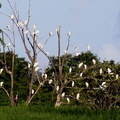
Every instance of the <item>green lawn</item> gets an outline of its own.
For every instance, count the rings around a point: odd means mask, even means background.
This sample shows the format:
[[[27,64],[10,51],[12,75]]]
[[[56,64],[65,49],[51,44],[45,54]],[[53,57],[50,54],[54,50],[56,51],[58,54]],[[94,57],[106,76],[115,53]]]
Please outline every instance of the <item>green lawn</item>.
[[[83,110],[78,109],[80,108],[74,107],[63,107],[59,108],[49,107],[36,106],[26,107],[20,106],[16,107],[4,106],[0,106],[0,120],[120,120],[120,110],[105,111],[93,110],[95,111]]]

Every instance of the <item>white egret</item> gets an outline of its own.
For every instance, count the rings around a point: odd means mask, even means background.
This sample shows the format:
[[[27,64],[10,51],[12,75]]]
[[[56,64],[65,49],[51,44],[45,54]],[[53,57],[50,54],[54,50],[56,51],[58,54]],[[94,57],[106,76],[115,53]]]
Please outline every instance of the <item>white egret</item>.
[[[106,83],[107,82],[102,82],[101,86],[104,86]]]
[[[101,75],[103,71],[101,67],[99,73],[100,71],[100,73]]]
[[[66,50],[64,50],[64,54],[67,54],[68,51]]]
[[[75,46],[74,51],[77,51],[78,49],[78,47],[76,47]]]
[[[5,47],[9,47],[11,44],[11,43],[9,43],[5,45],[7,46]]]
[[[25,26],[27,26],[28,22],[28,20],[25,20],[24,23]]]
[[[23,23],[19,21],[17,25],[19,27],[23,27]]]
[[[35,67],[35,71],[36,73],[39,69],[39,66]]]
[[[51,78],[49,81],[49,83],[50,85],[53,81]]]
[[[56,90],[59,91],[59,86],[58,87],[57,85]]]
[[[108,74],[112,73],[111,72],[111,69],[110,68],[106,69],[108,70]]]
[[[71,36],[71,31],[69,31],[67,35],[70,36]]]
[[[53,34],[52,32],[49,32],[49,33],[50,38]]]
[[[53,71],[52,74],[53,78],[55,74]]]
[[[30,70],[31,65],[32,64],[28,63],[28,67]]]
[[[34,89],[32,89],[32,94],[34,94]]]
[[[87,82],[85,82],[86,87],[88,88],[89,87],[89,83]]]
[[[79,92],[76,96],[77,101],[78,100],[80,96]]]
[[[42,78],[47,79],[47,74],[44,74],[43,72],[42,77]]]
[[[44,74],[44,78],[47,79],[47,74]]]
[[[0,69],[0,74],[2,74],[2,73],[4,69],[2,69],[4,68]]]
[[[43,49],[43,45],[41,43],[37,43],[38,47],[41,49]]]
[[[36,24],[34,24],[33,27],[33,29],[36,29]]]
[[[80,73],[80,77],[84,76],[83,75],[83,73]]]
[[[82,53],[75,53],[76,56],[78,56]]]
[[[84,65],[84,69],[87,69],[87,65],[85,63]]]
[[[1,82],[0,83],[0,87],[2,87],[4,83],[3,81]]]
[[[9,17],[13,20],[15,16],[13,15],[12,15]]]
[[[116,81],[118,79],[119,75],[117,73],[116,76]]]
[[[72,68],[70,66],[69,71],[70,74],[72,72]]]
[[[38,62],[35,62],[34,65],[34,67],[37,67],[38,66]]]
[[[39,32],[39,30],[35,30],[33,33],[33,35],[40,33]]]
[[[49,52],[46,52],[46,55],[49,56]]]
[[[65,96],[65,92],[64,91],[61,95],[63,98]]]
[[[70,99],[68,98],[67,97],[67,102],[70,103]]]
[[[76,82],[72,81],[72,87],[74,87],[75,83]]]
[[[10,30],[10,26],[8,24],[6,27],[7,30]]]
[[[79,69],[83,64],[83,62],[79,64],[78,67]]]
[[[28,34],[29,30],[27,30],[23,33],[25,34]]]
[[[96,64],[96,60],[94,59],[92,59],[93,64],[95,65]]]

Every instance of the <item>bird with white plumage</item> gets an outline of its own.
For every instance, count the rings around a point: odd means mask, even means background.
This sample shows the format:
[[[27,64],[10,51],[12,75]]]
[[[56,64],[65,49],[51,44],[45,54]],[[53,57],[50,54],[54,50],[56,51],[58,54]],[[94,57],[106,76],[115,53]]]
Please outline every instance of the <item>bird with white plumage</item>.
[[[2,73],[4,69],[2,69],[4,68],[0,69],[0,74],[2,74]]]
[[[95,65],[96,64],[96,60],[94,59],[92,59],[93,64]]]
[[[72,68],[70,66],[69,71],[70,74],[72,72]]]
[[[70,103],[70,99],[68,98],[67,97],[67,102]]]
[[[51,78],[49,81],[49,83],[50,85],[53,81]]]
[[[64,91],[61,95],[63,98],[65,96],[65,92]]]
[[[83,62],[79,64],[78,67],[78,68],[82,67],[83,63]]]
[[[78,100],[80,96],[79,92],[76,96],[77,101]]]
[[[72,81],[72,87],[74,87],[75,83],[76,82]]]
[[[89,87],[89,83],[87,82],[85,82],[86,87],[88,88]]]
[[[0,83],[0,87],[2,87],[4,83],[3,81],[1,82]]]

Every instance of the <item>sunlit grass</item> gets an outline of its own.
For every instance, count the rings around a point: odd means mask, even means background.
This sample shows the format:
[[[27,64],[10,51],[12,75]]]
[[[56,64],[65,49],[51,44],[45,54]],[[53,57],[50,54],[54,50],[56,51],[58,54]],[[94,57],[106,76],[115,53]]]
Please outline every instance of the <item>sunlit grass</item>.
[[[51,106],[29,106],[31,107],[20,106],[14,107],[6,106],[2,107],[1,105],[0,110],[0,120],[120,120],[120,110],[111,110],[113,111],[108,110],[104,111],[96,110],[81,110],[80,108],[76,107],[65,107],[55,108]]]

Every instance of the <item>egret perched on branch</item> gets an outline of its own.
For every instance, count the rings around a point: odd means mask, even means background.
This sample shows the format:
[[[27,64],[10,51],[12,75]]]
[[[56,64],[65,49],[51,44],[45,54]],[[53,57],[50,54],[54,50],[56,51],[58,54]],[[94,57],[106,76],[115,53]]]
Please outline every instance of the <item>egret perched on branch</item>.
[[[70,36],[71,36],[71,31],[69,31],[67,35]]]
[[[73,80],[72,82],[72,87],[74,87],[74,83],[75,84]]]
[[[28,63],[28,67],[30,70],[31,65],[32,64]]]
[[[117,73],[116,76],[116,81],[118,79],[119,75]]]
[[[38,66],[38,62],[35,62],[34,65],[34,67],[37,67]]]
[[[84,63],[80,63],[78,66],[79,69],[83,64]]]
[[[106,83],[107,82],[102,82],[101,86],[104,86]]]
[[[76,56],[78,56],[82,53],[77,53],[79,52],[75,53]]]
[[[53,34],[52,32],[49,32],[49,33],[50,38]]]
[[[99,73],[100,71],[100,73],[101,75],[103,71],[101,67]]]
[[[39,69],[39,66],[35,67],[35,71],[36,73]]]
[[[6,27],[7,30],[10,30],[10,26],[8,24]]]
[[[77,51],[78,49],[78,47],[76,47],[75,46],[74,51]]]
[[[15,17],[16,16],[12,15],[9,17],[13,20]]]
[[[88,88],[89,87],[89,83],[87,82],[85,82],[86,87]]]
[[[76,96],[77,101],[78,100],[80,96],[79,92]]]
[[[50,85],[53,81],[51,78],[49,81],[49,83]]]
[[[110,68],[106,69],[108,70],[108,74],[112,73],[111,72],[111,69]]]
[[[66,50],[64,50],[64,54],[67,54],[68,51]]]
[[[56,90],[59,91],[59,86],[58,87],[57,85]]]
[[[84,65],[84,69],[87,69],[87,65],[85,63]]]
[[[38,47],[41,49],[43,49],[43,45],[41,43],[37,43]]]
[[[67,102],[70,103],[70,99],[68,98],[67,97]]]
[[[96,60],[94,59],[92,59],[93,64],[95,65],[96,64]]]
[[[80,73],[80,77],[84,76],[83,75],[83,73]]]
[[[65,96],[65,92],[64,91],[61,95],[63,98]]]
[[[32,94],[34,94],[34,89],[32,89]]]
[[[27,26],[28,22],[28,20],[25,20],[24,23],[25,26]]]
[[[28,34],[29,30],[27,30],[23,33],[25,34]]]
[[[70,74],[72,72],[72,68],[70,66],[69,71]]]
[[[23,27],[23,23],[19,21],[17,25],[17,27]]]
[[[9,47],[11,44],[11,43],[9,43],[5,45],[7,46],[5,47]]]
[[[36,24],[34,24],[33,27],[33,29],[36,29]]]
[[[2,87],[4,82],[2,82],[4,81],[0,82],[0,87]]]
[[[2,73],[4,69],[2,69],[4,68],[0,69],[0,74],[2,74]]]
[[[47,74],[44,74],[43,72],[42,77],[42,78],[47,79]]]
[[[52,73],[52,77],[54,77],[55,73],[53,71]]]

